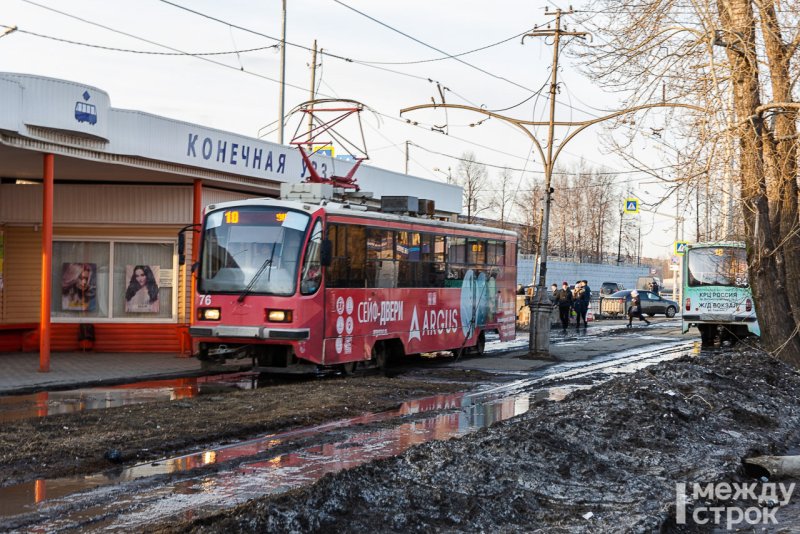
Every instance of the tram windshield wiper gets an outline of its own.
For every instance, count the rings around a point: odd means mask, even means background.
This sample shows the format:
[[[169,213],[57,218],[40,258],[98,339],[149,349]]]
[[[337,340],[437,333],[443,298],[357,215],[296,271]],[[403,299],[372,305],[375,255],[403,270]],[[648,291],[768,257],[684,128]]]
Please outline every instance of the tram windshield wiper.
[[[239,296],[236,301],[240,303],[244,301],[247,295],[251,292],[257,281],[266,269],[272,265],[273,260],[277,241],[273,242],[273,243],[270,255],[262,264],[253,276],[251,280],[243,291]]]

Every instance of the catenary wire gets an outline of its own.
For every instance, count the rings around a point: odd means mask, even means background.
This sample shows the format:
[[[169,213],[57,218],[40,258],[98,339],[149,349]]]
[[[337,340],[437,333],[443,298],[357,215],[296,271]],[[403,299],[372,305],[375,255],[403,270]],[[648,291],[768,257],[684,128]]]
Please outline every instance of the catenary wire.
[[[165,52],[138,50],[106,46],[77,41],[53,36],[22,29],[17,27],[15,31],[32,36],[64,43],[109,51],[146,55],[169,56],[211,56],[232,55],[274,49],[280,45],[274,45],[237,50],[213,52]],[[13,26],[4,25],[0,24],[0,27],[11,29]]]

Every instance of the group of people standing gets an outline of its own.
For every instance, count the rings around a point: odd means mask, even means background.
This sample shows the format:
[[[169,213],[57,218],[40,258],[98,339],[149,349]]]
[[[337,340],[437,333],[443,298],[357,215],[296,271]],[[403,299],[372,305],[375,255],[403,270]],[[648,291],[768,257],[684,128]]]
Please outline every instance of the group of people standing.
[[[580,328],[582,320],[584,329],[588,326],[587,318],[591,297],[591,291],[587,280],[578,280],[571,290],[566,280],[562,284],[560,290],[555,283],[551,285],[551,300],[555,306],[559,308],[559,315],[562,326],[562,329],[565,333],[568,327],[571,313],[574,310],[576,318],[576,329]]]

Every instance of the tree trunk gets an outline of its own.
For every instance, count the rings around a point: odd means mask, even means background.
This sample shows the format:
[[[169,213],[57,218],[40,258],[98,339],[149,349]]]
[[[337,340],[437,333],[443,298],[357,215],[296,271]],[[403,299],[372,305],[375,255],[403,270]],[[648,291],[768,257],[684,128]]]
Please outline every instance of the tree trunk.
[[[774,115],[773,156],[774,179],[777,199],[776,213],[772,218],[779,233],[779,252],[784,264],[787,288],[790,298],[792,318],[795,323],[800,316],[800,238],[797,234],[798,226],[797,146],[796,142],[797,130],[797,112],[791,109],[781,110]],[[773,98],[777,102],[792,102],[792,77],[789,70],[792,56],[792,49],[784,43],[774,4],[771,0],[763,0],[760,4],[762,30],[768,61]]]
[[[765,128],[763,116],[755,114],[760,103],[759,76],[755,40],[755,18],[749,0],[718,0],[719,11],[728,44],[726,51],[731,68],[736,116],[748,120],[740,129],[740,178],[750,280],[762,333],[762,339],[767,348],[779,358],[795,366],[800,366],[800,337],[795,336],[795,325],[791,315],[785,275],[776,246],[770,215],[765,173],[763,136]]]

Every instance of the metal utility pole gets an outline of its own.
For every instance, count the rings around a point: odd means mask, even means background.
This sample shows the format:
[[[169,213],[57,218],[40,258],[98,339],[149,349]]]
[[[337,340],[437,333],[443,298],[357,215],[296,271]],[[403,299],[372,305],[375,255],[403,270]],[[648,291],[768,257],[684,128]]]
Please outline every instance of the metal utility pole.
[[[284,114],[285,92],[285,69],[286,31],[287,9],[286,0],[282,0],[282,33],[281,46],[280,75],[279,108],[279,112],[278,116],[279,122],[279,126],[278,130],[279,136],[278,143],[283,145],[284,139]]]
[[[409,171],[409,147],[410,141],[406,140],[405,143],[405,174],[408,175]]]
[[[527,34],[523,38],[528,36],[553,37],[554,53],[550,90],[550,116],[548,122],[522,120],[509,117],[478,107],[460,104],[432,103],[412,106],[400,110],[401,116],[406,113],[423,109],[457,109],[468,110],[509,123],[527,136],[536,148],[543,163],[545,174],[545,200],[542,229],[540,237],[540,270],[536,293],[532,307],[531,329],[529,352],[530,357],[549,356],[550,313],[552,306],[546,293],[546,272],[549,218],[552,192],[551,179],[554,165],[561,151],[569,141],[592,125],[623,115],[650,108],[682,108],[705,112],[704,108],[690,104],[676,103],[659,103],[636,106],[584,121],[555,121],[555,98],[557,90],[557,74],[560,37],[565,36],[585,37],[588,32],[569,32],[560,28],[560,19],[562,14],[570,14],[559,9],[554,13],[549,12],[545,15],[556,15],[555,29],[539,29]],[[563,140],[557,148],[553,146],[553,131],[555,126],[575,128]],[[530,128],[538,126],[548,126],[548,142],[546,152]]]
[[[617,265],[619,265],[621,261],[621,242],[622,238],[623,224],[624,210],[620,210],[620,225],[619,229],[618,248]]]
[[[553,148],[557,86],[557,78],[560,40],[561,36],[576,36],[582,38],[586,36],[587,32],[571,32],[561,29],[560,22],[562,14],[573,14],[571,8],[567,13],[558,8],[555,12],[547,11],[545,15],[550,16],[555,15],[555,29],[534,30],[523,37],[553,37],[553,54],[551,80],[549,91],[550,99],[547,150],[544,162],[545,182],[545,198],[541,232],[540,236],[539,271],[538,280],[532,306],[532,311],[529,346],[532,355],[549,355],[549,342],[552,304],[546,292],[547,258],[548,250],[549,223],[552,195],[551,179],[554,165]]]
[[[310,94],[309,102],[313,102],[315,99],[316,74],[317,58],[317,41],[314,39],[312,52],[311,71]],[[313,151],[312,132],[314,127],[313,120],[313,114],[309,113],[308,116],[308,124],[309,140],[308,147],[309,151]]]

